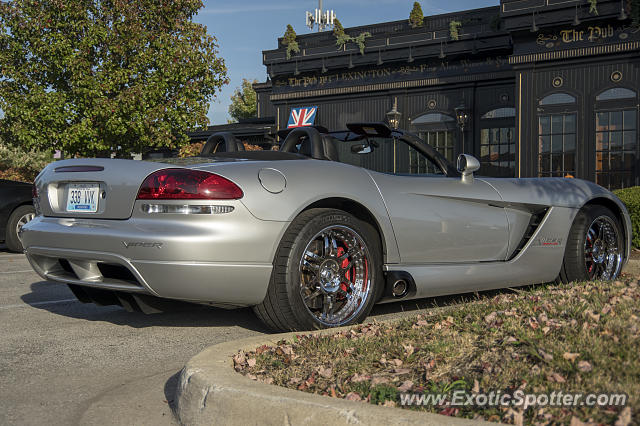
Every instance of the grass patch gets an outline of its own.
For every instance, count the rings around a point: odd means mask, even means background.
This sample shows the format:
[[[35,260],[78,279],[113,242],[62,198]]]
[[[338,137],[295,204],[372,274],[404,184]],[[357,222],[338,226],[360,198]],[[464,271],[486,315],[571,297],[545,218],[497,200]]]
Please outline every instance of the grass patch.
[[[497,392],[510,393],[520,390],[526,393],[625,393],[630,396],[626,407],[609,406],[541,407],[494,407],[478,405],[451,407],[445,403],[438,405],[402,407],[454,416],[512,423],[575,424],[582,422],[624,425],[632,422],[639,424],[640,394],[640,289],[636,280],[540,286],[531,290],[518,290],[489,297],[480,297],[473,303],[420,314],[412,318],[391,323],[365,324],[336,334],[319,336],[301,335],[289,342],[282,341],[275,346],[263,346],[252,352],[240,352],[233,358],[236,370],[255,380],[312,393],[382,405],[400,407],[399,394],[406,392],[422,394],[441,393],[452,395],[455,390],[463,390],[470,394]]]

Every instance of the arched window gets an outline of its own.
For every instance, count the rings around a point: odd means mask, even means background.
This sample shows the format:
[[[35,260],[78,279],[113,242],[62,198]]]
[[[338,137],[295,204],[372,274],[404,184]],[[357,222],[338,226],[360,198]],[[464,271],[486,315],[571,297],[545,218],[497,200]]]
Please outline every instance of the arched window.
[[[540,100],[539,104],[542,106],[556,105],[569,104],[576,104],[576,98],[570,94],[564,93],[554,93],[547,96]]]
[[[430,112],[415,118],[410,122],[421,138],[444,156],[449,162],[454,162],[455,150],[455,139],[456,121],[454,117],[443,113],[434,112]]]
[[[416,118],[411,122],[415,125],[424,124],[433,124],[446,123],[450,122],[451,123],[455,123],[455,119],[451,116],[440,113],[427,113]]]
[[[612,88],[601,93],[596,97],[596,101],[618,100],[625,99],[635,99],[637,95],[635,91],[625,88]]]
[[[613,88],[605,91],[596,96],[595,130],[596,134],[596,145],[595,149],[596,163],[596,182],[602,186],[611,189],[616,189],[638,185],[640,177],[640,172],[638,168],[638,150],[640,146],[638,135],[638,121],[637,92],[626,88]]]
[[[511,107],[506,108],[499,108],[489,111],[482,116],[481,119],[490,119],[511,118],[515,118],[516,114],[516,109]]]
[[[515,120],[516,110],[512,107],[501,107],[487,112],[481,116],[480,153],[480,159],[481,165],[480,174],[487,176],[498,177],[514,177],[516,164],[515,161],[516,156],[515,135]]]

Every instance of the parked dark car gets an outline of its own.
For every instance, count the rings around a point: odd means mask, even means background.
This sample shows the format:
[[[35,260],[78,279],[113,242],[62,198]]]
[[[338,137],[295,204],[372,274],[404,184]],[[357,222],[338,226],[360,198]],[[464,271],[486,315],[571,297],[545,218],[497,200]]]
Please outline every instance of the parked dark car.
[[[35,211],[32,198],[32,185],[27,183],[0,179],[0,240],[5,242],[9,250],[16,252],[23,252],[22,244],[18,234],[21,227],[35,217]]]

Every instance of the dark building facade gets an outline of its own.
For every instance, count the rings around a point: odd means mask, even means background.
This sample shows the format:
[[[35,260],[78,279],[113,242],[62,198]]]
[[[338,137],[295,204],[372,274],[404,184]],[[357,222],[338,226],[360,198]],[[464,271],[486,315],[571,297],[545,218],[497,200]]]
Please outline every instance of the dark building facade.
[[[415,132],[453,161],[462,152],[474,154],[482,163],[481,174],[493,176],[531,177],[536,176],[576,177],[592,180],[612,189],[640,184],[639,148],[640,30],[632,25],[630,14],[637,0],[598,1],[596,15],[586,0],[502,0],[500,6],[427,17],[422,27],[412,28],[406,20],[345,29],[352,37],[369,31],[363,55],[355,42],[337,48],[335,37],[330,31],[297,36],[301,52],[288,58],[280,38],[277,49],[263,52],[263,61],[270,77],[267,82],[256,85],[259,118],[273,117],[275,131],[286,128],[292,107],[318,106],[316,123],[332,130],[344,129],[347,122],[385,120],[395,104],[400,115],[399,127]]]

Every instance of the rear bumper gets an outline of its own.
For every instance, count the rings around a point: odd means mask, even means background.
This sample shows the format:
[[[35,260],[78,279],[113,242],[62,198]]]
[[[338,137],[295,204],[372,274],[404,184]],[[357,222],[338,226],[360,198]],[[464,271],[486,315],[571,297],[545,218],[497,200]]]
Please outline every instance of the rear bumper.
[[[188,301],[242,306],[259,304],[265,297],[272,269],[272,261],[279,241],[289,223],[257,220],[239,202],[236,210],[230,214],[201,217],[167,214],[140,216],[125,220],[102,220],[38,217],[23,228],[23,240],[27,257],[36,272],[45,279],[99,289],[141,294]]]

